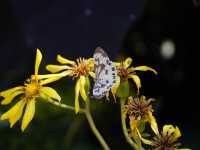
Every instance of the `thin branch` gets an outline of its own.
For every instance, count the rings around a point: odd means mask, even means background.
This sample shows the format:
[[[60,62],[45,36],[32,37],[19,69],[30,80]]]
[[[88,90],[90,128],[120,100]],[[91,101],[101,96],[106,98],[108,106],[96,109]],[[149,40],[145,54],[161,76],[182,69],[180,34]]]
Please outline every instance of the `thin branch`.
[[[86,109],[85,114],[91,129],[96,137],[100,143],[104,150],[110,150],[109,146],[107,144],[102,136],[96,127],[93,119],[91,115],[90,110],[89,102],[86,102]]]
[[[123,112],[125,101],[124,99],[120,99],[121,113],[121,121],[123,132],[127,142],[131,145],[130,146],[136,150],[139,150],[139,148],[137,144],[129,137],[126,125],[126,118],[124,113]]]
[[[72,106],[71,106],[64,104],[61,103],[53,100],[49,98],[47,101],[52,104],[59,107],[70,110],[75,111],[74,107]],[[81,113],[85,113],[85,110],[84,109],[80,109],[79,112]]]

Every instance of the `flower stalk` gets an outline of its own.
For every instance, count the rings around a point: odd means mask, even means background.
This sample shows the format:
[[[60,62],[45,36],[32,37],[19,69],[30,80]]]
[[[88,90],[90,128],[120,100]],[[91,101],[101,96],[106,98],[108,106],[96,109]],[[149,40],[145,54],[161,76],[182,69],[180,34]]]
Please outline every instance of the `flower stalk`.
[[[130,146],[136,150],[139,150],[139,148],[137,144],[129,137],[128,131],[126,125],[126,117],[124,112],[123,111],[126,100],[122,98],[120,100],[121,114],[121,119],[122,129],[127,142],[131,145]]]
[[[102,136],[96,127],[94,121],[90,112],[90,108],[89,99],[86,103],[85,112],[85,114],[91,129],[101,145],[104,150],[110,150],[109,146],[107,144]]]
[[[87,100],[86,104],[85,109],[80,108],[79,111],[80,114],[84,114],[85,115],[91,129],[93,133],[96,137],[99,142],[104,150],[110,150],[109,146],[107,144],[102,136],[96,127],[95,123],[94,122],[93,118],[90,111],[90,107],[89,100]],[[48,99],[48,102],[58,107],[64,108],[65,109],[74,111],[76,109],[72,106],[71,106],[57,102],[50,99]]]
[[[75,110],[73,106],[71,106],[58,102],[51,100],[53,99],[48,99],[48,102],[58,107],[63,108],[65,109],[74,111]],[[85,113],[85,110],[84,109],[80,109],[79,112],[80,113]]]

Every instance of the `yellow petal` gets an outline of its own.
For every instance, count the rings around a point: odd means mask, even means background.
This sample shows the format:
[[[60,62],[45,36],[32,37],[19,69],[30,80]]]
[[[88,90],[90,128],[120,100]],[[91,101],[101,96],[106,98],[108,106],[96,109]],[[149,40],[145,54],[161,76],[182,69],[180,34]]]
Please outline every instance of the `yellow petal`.
[[[46,85],[46,84],[54,82],[62,78],[63,77],[54,77],[50,78],[43,80],[40,81],[40,85]]]
[[[129,122],[131,130],[135,130],[137,126],[138,121],[137,120],[135,117],[129,117],[130,122]]]
[[[0,92],[0,96],[5,97],[6,97],[13,93],[14,92],[19,90],[23,90],[25,88],[22,86],[18,86],[13,88]]]
[[[6,105],[12,102],[13,99],[17,96],[25,92],[21,90],[20,91],[16,91],[12,93],[9,95],[6,96],[8,97],[4,97],[6,98],[2,100],[1,103],[2,105]]]
[[[181,135],[181,133],[177,125],[176,128],[175,126],[174,136],[176,139],[180,137]]]
[[[172,143],[176,141],[177,141],[178,138],[181,137],[181,133],[178,127],[179,126],[176,126],[174,131],[173,134],[172,138],[170,139]]]
[[[38,78],[39,80],[48,78],[57,77],[63,77],[68,75],[72,72],[69,70],[68,71],[60,72],[62,73],[53,74],[39,75],[38,74]]]
[[[95,73],[90,71],[89,74],[94,80],[96,77]]]
[[[116,96],[115,96],[118,88],[120,84],[120,77],[118,75],[116,78],[116,83],[115,84],[111,89],[112,94],[115,100],[116,100]]]
[[[134,139],[134,140],[138,137],[139,137],[137,133],[136,129],[134,130],[130,130],[129,135],[129,137]]]
[[[164,125],[163,128],[163,135],[166,136],[168,134],[172,134],[170,133],[174,132],[175,129],[174,129],[173,125]]]
[[[141,87],[141,83],[140,78],[136,75],[130,74],[132,75],[128,75],[129,78],[133,78],[132,79],[135,83],[137,87],[137,91],[139,94],[139,90]]]
[[[87,61],[89,63],[93,63],[94,65],[94,59],[92,58],[88,58]]]
[[[48,96],[45,94],[40,92],[40,98],[42,98],[44,100],[51,101],[55,101],[51,99],[50,100],[49,96]]]
[[[80,79],[78,79],[75,86],[75,113],[78,113],[80,108],[79,103],[79,98],[80,84]]]
[[[61,101],[61,97],[59,95],[53,88],[47,87],[42,87],[40,90],[40,92],[48,96],[49,97],[59,101]]]
[[[25,130],[33,118],[35,113],[35,99],[31,99],[33,100],[28,101],[25,111],[22,122],[21,129],[23,132]]]
[[[138,129],[136,128],[139,138],[141,139],[143,143],[149,145],[153,145],[153,142],[147,139],[144,139],[141,135]]]
[[[158,135],[159,135],[158,127],[155,117],[151,114],[153,113],[149,112],[149,121],[151,128],[157,136]]]
[[[38,48],[36,54],[35,67],[35,75],[37,80],[39,78],[37,76],[39,71],[39,67],[41,63],[42,57],[42,55],[39,49]]]
[[[94,66],[94,62],[93,58],[89,58],[88,60],[87,58],[87,63],[89,67],[93,68]]]
[[[80,76],[80,92],[82,98],[84,98],[82,99],[86,101],[88,98],[88,97],[85,90],[86,79],[85,76]]]
[[[57,61],[62,64],[69,64],[73,65],[76,64],[75,61],[70,60],[65,58],[60,55],[57,55]]]
[[[8,119],[10,123],[10,127],[12,127],[20,118],[22,114],[24,106],[25,106],[25,102],[27,102],[23,99],[21,100],[14,105],[14,106],[1,116],[1,120],[5,120]]]
[[[155,74],[157,75],[158,74],[157,71],[150,67],[146,66],[137,66],[139,67],[135,67],[134,70],[139,71],[151,71]]]
[[[53,73],[59,72],[66,69],[71,69],[71,67],[66,65],[47,65],[46,68],[46,70],[51,71],[49,72]]]
[[[129,58],[125,58],[127,59],[125,60],[123,65],[124,65],[125,68],[127,68],[131,65],[132,61],[132,58],[128,57]]]

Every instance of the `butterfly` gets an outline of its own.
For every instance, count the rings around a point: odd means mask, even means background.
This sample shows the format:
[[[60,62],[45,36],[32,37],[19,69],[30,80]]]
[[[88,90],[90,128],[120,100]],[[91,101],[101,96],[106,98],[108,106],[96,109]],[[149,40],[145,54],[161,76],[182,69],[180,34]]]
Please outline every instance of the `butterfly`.
[[[113,62],[111,61],[110,60],[107,54],[102,48],[98,47],[95,50],[93,57],[94,61],[94,69],[96,76],[94,85],[93,90],[93,97],[97,99],[100,99],[105,96],[108,91],[114,86],[116,82],[117,72],[116,68]]]

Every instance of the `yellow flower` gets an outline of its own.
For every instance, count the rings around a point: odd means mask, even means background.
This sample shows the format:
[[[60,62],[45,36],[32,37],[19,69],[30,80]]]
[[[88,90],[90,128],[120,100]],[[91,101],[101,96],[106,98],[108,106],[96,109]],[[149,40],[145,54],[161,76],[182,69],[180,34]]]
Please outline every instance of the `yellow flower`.
[[[26,81],[23,86],[19,86],[0,92],[0,96],[4,98],[1,102],[2,105],[7,105],[11,103],[15,98],[15,97],[19,97],[19,101],[10,109],[8,111],[1,115],[0,119],[3,120],[9,120],[10,124],[10,127],[14,127],[13,126],[21,117],[23,113],[25,110],[22,121],[21,130],[24,131],[27,127],[33,118],[35,113],[35,104],[37,100],[35,99],[38,97],[42,97],[46,99],[51,98],[57,101],[61,101],[61,98],[55,90],[49,87],[42,86],[48,83],[52,82],[56,80],[61,76],[65,74],[66,73],[60,74],[39,75],[38,76],[39,67],[42,59],[42,55],[39,49],[37,49],[35,65],[35,71],[34,75],[30,76],[32,77]],[[24,109],[25,105],[26,107],[24,111]]]
[[[77,61],[73,61],[65,58],[60,55],[57,56],[57,61],[63,65],[47,65],[46,68],[49,71],[53,73],[65,71],[64,72],[68,73],[65,75],[74,78],[72,79],[76,78],[75,93],[75,112],[78,113],[80,108],[79,101],[79,93],[84,101],[85,101],[88,99],[87,92],[89,92],[90,85],[89,76],[89,75],[94,78],[95,78],[95,74],[93,71],[94,65],[93,58],[86,59],[82,58],[79,58],[75,60]]]
[[[117,81],[115,85],[111,90],[114,97],[114,99],[116,94],[118,87],[119,89],[120,83],[120,82],[127,81],[125,80],[132,79],[134,83],[135,83],[137,88],[137,92],[139,93],[139,89],[141,88],[141,82],[139,77],[137,76],[136,71],[151,71],[155,74],[157,75],[157,74],[156,70],[153,69],[147,66],[143,66],[133,67],[131,66],[132,62],[132,58],[128,57],[127,59],[126,57],[126,60],[120,63],[115,63],[115,64],[117,68],[118,74]]]
[[[153,112],[152,105],[150,103],[155,99],[148,99],[147,101],[145,96],[140,96],[142,97],[135,96],[137,97],[129,97],[128,99],[128,103],[129,104],[125,105],[125,110],[129,117],[130,123],[130,136],[134,138],[137,134],[138,127],[141,123],[145,123],[148,122],[155,133],[158,133],[156,120],[152,114]]]
[[[157,135],[153,138],[153,140],[144,139],[140,134],[139,130],[138,133],[138,134],[141,139],[145,144],[150,145],[154,148],[152,149],[160,150],[164,149],[171,150],[189,150],[191,149],[183,148],[179,149],[180,143],[177,142],[178,138],[182,137],[181,136],[181,133],[178,127],[177,126],[175,127],[172,125],[164,125],[162,130],[161,133],[157,132],[153,132]]]

